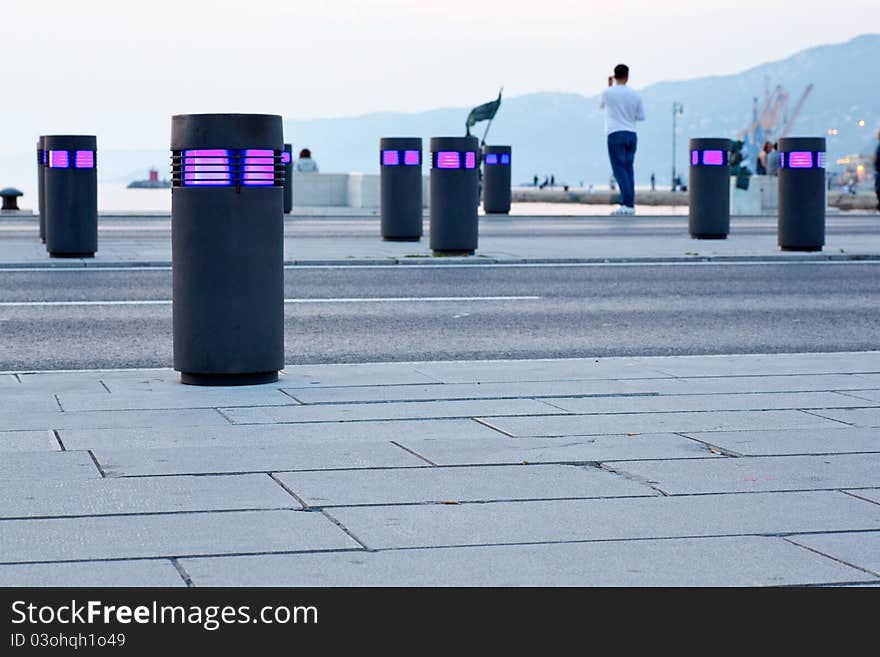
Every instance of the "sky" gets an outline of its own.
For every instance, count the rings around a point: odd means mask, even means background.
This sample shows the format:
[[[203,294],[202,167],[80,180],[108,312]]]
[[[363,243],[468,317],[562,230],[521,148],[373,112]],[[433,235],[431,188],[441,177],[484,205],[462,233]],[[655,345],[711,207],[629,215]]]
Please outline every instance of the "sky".
[[[3,91],[0,156],[31,150],[38,134],[81,133],[99,134],[99,149],[154,149],[167,147],[171,114],[194,112],[255,112],[280,114],[289,119],[347,116],[376,111],[418,111],[440,107],[474,105],[493,98],[502,85],[507,96],[544,91],[571,91],[590,95],[601,90],[614,63],[625,62],[631,66],[631,83],[637,88],[659,81],[737,72],[818,44],[844,41],[859,34],[880,31],[880,3],[875,0],[735,0],[598,1],[594,0],[133,0],[14,0],[4,3],[0,51],[6,75]]]

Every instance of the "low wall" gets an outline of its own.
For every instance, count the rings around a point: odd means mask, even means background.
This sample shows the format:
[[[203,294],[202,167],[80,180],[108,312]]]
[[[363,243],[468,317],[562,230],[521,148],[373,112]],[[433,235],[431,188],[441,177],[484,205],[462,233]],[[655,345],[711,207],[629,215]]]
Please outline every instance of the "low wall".
[[[292,187],[293,205],[297,207],[346,207],[360,209],[374,209],[380,207],[380,176],[376,174],[348,173],[338,174],[326,173],[294,173],[292,179]],[[423,206],[428,208],[430,184],[428,176],[422,176]]]

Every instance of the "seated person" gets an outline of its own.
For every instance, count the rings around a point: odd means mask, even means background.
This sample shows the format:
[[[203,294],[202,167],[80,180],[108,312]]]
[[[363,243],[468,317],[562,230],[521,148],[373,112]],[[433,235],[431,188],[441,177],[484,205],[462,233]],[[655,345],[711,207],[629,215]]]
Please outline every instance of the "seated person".
[[[293,169],[295,172],[308,173],[316,173],[319,171],[317,163],[312,159],[310,150],[306,148],[301,150],[298,158],[293,165]]]

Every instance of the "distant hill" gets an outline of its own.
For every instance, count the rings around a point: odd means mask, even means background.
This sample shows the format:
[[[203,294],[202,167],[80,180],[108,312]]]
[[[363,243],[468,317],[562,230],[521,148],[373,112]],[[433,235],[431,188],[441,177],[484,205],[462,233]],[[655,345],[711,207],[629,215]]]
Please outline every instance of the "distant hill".
[[[877,82],[876,62],[880,61],[880,34],[869,34],[842,43],[811,48],[780,61],[764,64],[737,74],[658,83],[642,89],[648,120],[640,126],[636,172],[638,184],[647,184],[651,173],[656,172],[658,184],[668,184],[671,170],[671,107],[674,100],[683,103],[686,112],[679,117],[677,167],[685,172],[687,139],[693,136],[735,136],[751,122],[753,98],[763,96],[766,76],[773,85],[780,84],[790,93],[790,110],[808,83],[816,85],[797,122],[794,134],[825,136],[830,128],[837,128],[840,134],[829,138],[829,162],[849,153],[872,151],[880,121],[880,86]],[[538,93],[505,98],[489,135],[489,142],[513,145],[513,178],[515,183],[554,173],[558,182],[607,184],[610,174],[598,97],[569,93]],[[452,107],[417,113],[377,113],[354,117],[285,122],[285,139],[297,149],[309,147],[324,172],[376,172],[378,168],[378,141],[381,136],[422,136],[426,141],[430,136],[461,135],[469,107]],[[156,166],[163,178],[169,174],[170,154],[163,143],[152,150],[100,150],[98,156],[99,178],[104,182],[123,182],[146,177],[149,166]],[[5,182],[31,190],[36,176],[32,152],[22,153],[0,153],[0,174]],[[474,104],[492,99],[497,91],[489,86],[484,97],[474,99]],[[601,93],[602,81],[597,80],[594,92]],[[638,71],[633,71],[634,83],[638,89]],[[862,129],[856,125],[860,118],[867,123]],[[482,136],[482,124],[475,133]]]
[[[683,103],[686,113],[679,117],[677,167],[686,170],[686,140],[692,136],[736,136],[751,120],[754,97],[763,97],[765,77],[790,92],[789,110],[809,83],[815,84],[792,134],[825,136],[829,128],[838,128],[839,136],[829,138],[830,162],[847,153],[869,150],[880,123],[880,89],[876,77],[876,62],[880,61],[880,34],[860,36],[846,43],[814,47],[779,61],[758,66],[738,74],[659,83],[642,89],[648,120],[640,126],[636,174],[641,184],[646,184],[651,172],[656,172],[658,183],[667,184],[671,176],[671,107],[674,100]],[[528,180],[534,175],[555,174],[558,181],[606,183],[610,175],[598,97],[568,93],[541,93],[505,98],[490,132],[489,142],[513,145],[513,174],[515,183]],[[383,136],[435,136],[463,134],[468,107],[456,107],[411,114],[381,113],[345,118],[285,122],[285,136],[295,149],[308,146],[324,171],[376,171],[378,167],[377,141]],[[475,99],[475,103],[491,99],[494,89],[486,89],[486,98]],[[866,120],[863,129],[856,126],[859,119]],[[636,85],[638,72],[633,72]]]

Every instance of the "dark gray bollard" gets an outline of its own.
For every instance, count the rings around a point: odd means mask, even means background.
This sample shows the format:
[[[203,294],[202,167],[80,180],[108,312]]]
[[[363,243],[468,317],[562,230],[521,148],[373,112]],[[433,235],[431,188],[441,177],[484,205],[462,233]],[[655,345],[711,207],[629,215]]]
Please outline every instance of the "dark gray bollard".
[[[97,249],[97,196],[96,137],[89,135],[46,135],[44,139],[44,147],[47,152],[47,166],[44,171],[45,219],[46,246],[51,257],[93,257]]]
[[[39,238],[44,243],[46,242],[45,221],[45,212],[44,169],[48,162],[48,157],[44,147],[44,136],[40,136],[37,143],[37,159],[38,185],[37,196],[39,216]]]
[[[288,215],[292,210],[292,180],[293,168],[292,145],[285,143],[281,154],[284,175],[283,196],[283,212]]]
[[[430,246],[435,255],[472,255],[478,246],[478,216],[477,212],[478,186],[478,175],[477,162],[479,143],[476,137],[431,137],[432,167],[430,177]]]
[[[380,171],[381,237],[387,241],[419,241],[423,232],[422,158],[422,138],[381,138],[380,143]]]
[[[0,210],[7,211],[19,211],[18,200],[24,194],[19,190],[11,187],[0,190],[0,199],[2,199],[2,206]]]
[[[283,139],[280,115],[232,114],[173,115],[171,136],[172,166],[173,357],[174,368],[181,372],[182,383],[198,385],[243,385],[275,382],[284,363],[283,229]]]
[[[486,145],[483,151],[482,199],[484,212],[489,213],[508,214],[511,206],[511,146],[490,146]]]
[[[783,251],[821,251],[825,241],[825,162],[826,140],[822,138],[791,137],[779,139],[780,165],[778,187],[778,244]]]
[[[722,138],[695,138],[690,140],[689,147],[690,152],[689,195],[689,234],[693,239],[726,239],[730,229],[730,173],[729,154],[731,147],[731,140]]]

